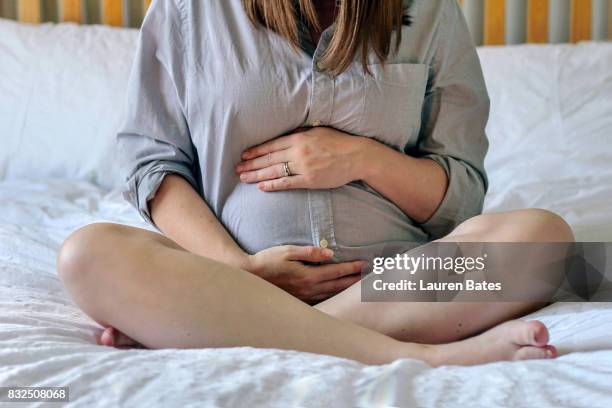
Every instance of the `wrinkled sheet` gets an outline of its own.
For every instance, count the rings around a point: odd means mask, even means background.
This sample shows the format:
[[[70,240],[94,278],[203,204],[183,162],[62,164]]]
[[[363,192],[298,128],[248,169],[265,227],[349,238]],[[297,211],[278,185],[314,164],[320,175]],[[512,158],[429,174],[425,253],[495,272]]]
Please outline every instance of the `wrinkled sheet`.
[[[443,367],[435,369],[415,360],[400,360],[385,366],[368,366],[348,360],[299,352],[246,348],[203,350],[118,350],[97,346],[94,338],[100,328],[77,308],[59,282],[55,267],[56,252],[63,239],[75,228],[96,221],[118,222],[144,227],[134,211],[123,201],[118,192],[107,192],[84,182],[48,181],[44,182],[0,182],[0,386],[69,386],[72,406],[181,406],[352,407],[360,406],[441,407],[447,406],[582,407],[612,407],[612,304],[555,304],[533,315],[549,325],[552,339],[563,355],[556,360],[490,364],[473,367]]]

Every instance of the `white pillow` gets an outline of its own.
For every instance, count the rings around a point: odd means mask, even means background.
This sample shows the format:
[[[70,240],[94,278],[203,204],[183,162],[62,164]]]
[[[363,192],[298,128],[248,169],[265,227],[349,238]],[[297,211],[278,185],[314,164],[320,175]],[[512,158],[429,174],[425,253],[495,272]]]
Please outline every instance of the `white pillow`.
[[[576,45],[528,45],[480,48],[479,52],[492,104],[490,118],[487,130],[491,149],[484,163],[490,180],[490,188],[485,201],[486,211],[497,211],[531,207],[545,208],[558,212],[579,229],[581,239],[612,239],[612,43],[583,43]]]
[[[0,179],[35,179],[54,177],[92,181],[105,187],[116,187],[119,182],[118,167],[114,161],[115,133],[121,123],[125,90],[137,38],[137,30],[119,29],[100,26],[81,26],[70,24],[30,26],[0,19],[0,133],[1,137],[0,160]]]

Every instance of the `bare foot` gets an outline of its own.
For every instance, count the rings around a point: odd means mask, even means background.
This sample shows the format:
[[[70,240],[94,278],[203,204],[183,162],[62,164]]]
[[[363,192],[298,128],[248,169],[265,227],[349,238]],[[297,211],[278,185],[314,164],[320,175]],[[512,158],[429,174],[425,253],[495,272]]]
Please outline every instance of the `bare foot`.
[[[98,344],[111,347],[122,348],[143,348],[143,346],[134,340],[112,327],[107,327],[101,334],[98,339]]]
[[[501,361],[508,361],[538,359],[550,359],[558,357],[556,347],[548,344],[549,338],[548,331],[544,324],[538,321],[526,321],[514,320],[499,325],[477,336],[462,341],[441,345],[430,346],[432,357],[427,361],[434,366],[447,365],[473,365]]]

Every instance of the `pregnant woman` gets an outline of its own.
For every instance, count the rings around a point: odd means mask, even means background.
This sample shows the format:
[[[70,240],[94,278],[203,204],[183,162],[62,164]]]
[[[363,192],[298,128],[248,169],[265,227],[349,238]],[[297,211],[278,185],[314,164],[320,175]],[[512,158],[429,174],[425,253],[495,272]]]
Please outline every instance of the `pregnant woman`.
[[[456,0],[297,0],[156,0],[145,19],[129,86],[126,123],[117,137],[127,176],[125,196],[162,234],[114,224],[95,224],[78,230],[63,244],[58,261],[61,279],[84,311],[106,328],[100,342],[107,345],[140,345],[150,348],[194,348],[246,346],[288,349],[338,356],[378,365],[400,358],[414,358],[438,365],[556,357],[555,348],[548,343],[548,331],[541,322],[510,320],[542,306],[535,303],[471,302],[459,303],[361,302],[360,275],[364,261],[401,247],[403,252],[432,241],[544,242],[573,240],[570,228],[557,216],[541,209],[480,215],[487,182],[482,165],[488,144],[484,132],[490,106],[478,59]]]

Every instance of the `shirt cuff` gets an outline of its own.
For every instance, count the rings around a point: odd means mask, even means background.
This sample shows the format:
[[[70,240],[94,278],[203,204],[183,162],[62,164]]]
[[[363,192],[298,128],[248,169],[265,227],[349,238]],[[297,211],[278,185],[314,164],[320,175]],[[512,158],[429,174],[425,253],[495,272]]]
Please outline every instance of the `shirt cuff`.
[[[448,157],[433,154],[422,156],[437,162],[446,172],[448,179],[448,186],[444,198],[430,219],[421,224],[421,228],[428,233],[432,240],[441,238],[449,234],[457,225],[466,220],[481,213],[485,194],[485,182],[477,172],[458,160]]]
[[[156,228],[156,226],[152,219],[148,205],[149,200],[154,198],[165,176],[169,174],[175,174],[181,176],[188,181],[195,190],[199,191],[197,182],[190,168],[184,164],[176,162],[158,161],[140,170],[141,177],[134,177],[128,184],[128,188],[123,195],[139,212],[143,219]]]

